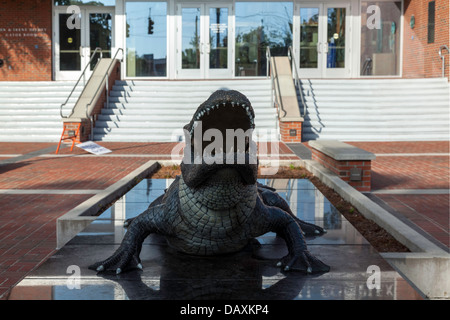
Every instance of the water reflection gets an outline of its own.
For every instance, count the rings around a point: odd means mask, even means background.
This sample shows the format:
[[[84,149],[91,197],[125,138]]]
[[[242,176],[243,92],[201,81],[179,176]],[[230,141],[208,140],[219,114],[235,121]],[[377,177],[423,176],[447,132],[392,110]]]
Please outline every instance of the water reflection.
[[[156,235],[149,235],[142,246],[141,257],[144,270],[126,272],[118,276],[113,271],[97,274],[87,268],[91,263],[111,254],[121,242],[124,232],[123,221],[139,214],[172,183],[173,179],[153,179],[142,181],[88,227],[13,289],[10,299],[37,298],[60,300],[65,299],[125,300],[180,299],[263,299],[271,300],[282,299],[387,299],[418,298],[417,294],[383,259],[314,186],[308,179],[260,179],[261,183],[277,188],[280,195],[286,199],[300,219],[328,228],[326,235],[315,238],[307,238],[308,248],[312,254],[331,266],[329,274],[307,275],[297,272],[282,273],[275,263],[288,252],[282,239],[271,233],[265,234],[238,253],[209,257],[198,257],[174,252],[167,245],[163,237]],[[367,284],[367,267],[371,265],[378,265],[382,272],[380,289],[368,289]],[[80,287],[73,291],[67,284],[72,277],[67,268],[74,265],[80,267]]]
[[[342,217],[336,209],[308,179],[258,179],[260,183],[264,184],[276,189],[279,195],[287,201],[291,208],[292,212],[296,213],[298,218],[305,221],[322,225],[329,230],[342,228]],[[135,217],[142,212],[147,209],[151,202],[163,194],[165,189],[173,182],[173,179],[145,179],[137,185],[122,198],[117,201],[112,207],[99,216],[98,220],[107,219],[123,220]]]
[[[339,212],[308,179],[258,179],[259,182],[276,189],[279,195],[287,201],[293,213],[296,213],[297,217],[303,221],[317,225],[327,230],[326,234],[319,237],[306,237],[307,244],[364,244],[368,243],[359,233]],[[137,185],[101,215],[86,229],[78,235],[82,237],[97,236],[101,235],[117,243],[121,242],[126,231],[123,227],[123,222],[127,219],[133,218],[141,213],[169,187],[174,179],[145,179]],[[270,232],[257,238],[262,244],[273,243],[275,238],[275,233]]]

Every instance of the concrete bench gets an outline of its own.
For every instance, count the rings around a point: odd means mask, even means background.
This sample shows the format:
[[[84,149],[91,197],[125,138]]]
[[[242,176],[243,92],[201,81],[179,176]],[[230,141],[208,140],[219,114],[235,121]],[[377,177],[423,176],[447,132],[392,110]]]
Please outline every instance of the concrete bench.
[[[317,140],[313,141],[309,141],[309,145],[312,149],[312,159],[334,172],[344,181],[345,181],[359,191],[364,192],[370,192],[371,188],[371,161],[375,159],[375,155],[372,153],[348,144],[337,140]]]

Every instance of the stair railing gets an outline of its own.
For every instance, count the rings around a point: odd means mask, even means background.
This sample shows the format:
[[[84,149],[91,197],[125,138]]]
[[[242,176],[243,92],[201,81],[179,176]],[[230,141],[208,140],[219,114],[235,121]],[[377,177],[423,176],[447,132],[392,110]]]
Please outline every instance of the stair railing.
[[[445,78],[445,57],[443,53],[443,50],[447,50],[447,54],[449,54],[450,53],[449,49],[447,45],[442,45],[439,49],[439,54],[440,58],[442,61],[442,77]]]
[[[286,111],[284,110],[283,105],[279,102],[277,94],[275,87],[274,71],[276,71],[276,67],[274,63],[272,63],[272,58],[270,48],[268,45],[266,48],[266,60],[267,66],[266,70],[267,74],[267,77],[270,77],[271,81],[272,94],[271,97],[271,105],[276,107],[277,109],[278,116],[279,120],[281,117],[280,114],[282,110],[285,116],[286,115]],[[278,92],[280,92],[279,88],[278,87]],[[278,82],[277,85],[279,85]]]
[[[106,104],[109,108],[109,76],[110,70],[114,64],[115,61],[119,52],[121,51],[122,52],[122,56],[121,61],[123,61],[123,58],[124,52],[123,48],[118,48],[107,69],[100,82],[101,84],[104,80],[105,82]],[[93,140],[93,129],[94,121],[93,117],[89,113],[89,108],[92,104],[94,99],[97,95],[102,86],[98,86],[90,101],[86,106],[85,112],[86,116],[90,121],[91,129],[91,140]]]
[[[303,113],[301,107],[300,109],[300,113],[301,117],[304,117],[306,110],[306,105],[301,84],[298,73],[295,57],[293,50],[291,46],[289,46],[288,49],[288,55],[289,59],[291,62],[291,67],[292,73],[294,76],[294,84],[297,89],[298,89],[300,96],[303,109]]]
[[[91,64],[97,52],[99,52],[100,56],[100,60],[103,56],[102,50],[100,47],[96,47],[94,51],[90,58],[89,62],[88,62],[83,70],[82,74],[80,76],[74,86],[66,100],[60,107],[60,114],[61,118],[67,118],[71,115],[72,115],[74,111],[73,107],[71,113],[67,116],[63,116],[62,111],[63,107],[67,104],[73,93],[77,87],[82,78],[83,78],[83,85],[87,84],[86,83],[85,74],[87,70],[87,69]]]
[[[362,75],[371,75],[372,71],[372,66],[373,62],[372,58],[366,58],[366,59],[363,65],[361,72]]]

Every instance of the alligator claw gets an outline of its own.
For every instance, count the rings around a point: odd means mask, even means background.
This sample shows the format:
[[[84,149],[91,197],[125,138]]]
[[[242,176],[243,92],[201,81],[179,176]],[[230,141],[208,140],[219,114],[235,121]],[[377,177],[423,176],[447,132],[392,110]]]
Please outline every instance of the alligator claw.
[[[330,271],[330,267],[318,259],[313,256],[309,251],[306,250],[295,254],[289,254],[281,259],[282,260],[277,263],[277,267],[282,267],[284,271],[295,271],[304,272],[308,274],[315,273],[322,273]]]

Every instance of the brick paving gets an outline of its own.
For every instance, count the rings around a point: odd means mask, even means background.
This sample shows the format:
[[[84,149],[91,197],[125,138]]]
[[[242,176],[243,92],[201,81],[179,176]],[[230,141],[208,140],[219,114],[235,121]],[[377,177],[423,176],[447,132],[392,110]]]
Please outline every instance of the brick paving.
[[[5,299],[10,288],[16,284],[55,252],[56,242],[56,219],[88,199],[95,194],[79,194],[76,190],[103,190],[149,160],[168,159],[176,143],[127,143],[99,142],[99,144],[113,151],[109,156],[95,156],[75,147],[72,153],[69,148],[62,148],[58,155],[49,153],[14,161],[18,155],[24,155],[51,147],[56,147],[56,143],[10,143],[0,142],[0,298]],[[448,142],[427,143],[423,142],[401,143],[352,143],[359,147],[377,154],[390,154],[385,157],[379,156],[373,163],[375,190],[424,189],[449,189]],[[448,247],[448,210],[449,198],[448,194],[414,195],[380,193],[375,197],[397,213],[401,213]],[[293,159],[297,158],[286,145],[281,144],[280,149],[281,159]],[[1,191],[7,189],[32,191],[37,194],[8,194]],[[399,153],[424,154],[438,153],[440,156],[392,156]],[[50,190],[63,190],[69,194],[44,194]],[[1,162],[7,160],[13,163]]]
[[[398,216],[405,218],[417,226],[428,235],[435,239],[448,250],[450,246],[450,235],[449,231],[450,221],[449,196],[448,191],[450,187],[450,158],[449,154],[450,146],[449,141],[434,141],[430,142],[349,142],[353,145],[376,154],[376,158],[372,163],[372,193],[368,196]]]
[[[43,155],[34,153],[52,147],[56,148],[56,143],[14,143],[0,142],[0,298],[5,299],[10,288],[16,284],[55,252],[56,244],[56,220],[61,216],[93,196],[97,192],[107,188],[149,160],[170,160],[172,151],[178,143],[141,143],[101,142],[97,143],[113,151],[105,156],[94,156],[75,146],[71,153],[70,147],[62,148],[57,154],[45,151]],[[282,159],[298,159],[286,145],[280,144],[280,154]],[[62,190],[68,194],[47,194],[56,190]],[[80,194],[79,190],[90,191],[94,194]],[[34,194],[16,194],[26,191]],[[4,190],[14,190],[12,195]],[[269,144],[268,151],[270,159],[271,148]],[[33,157],[26,157],[32,152]]]
[[[77,190],[93,190],[92,192],[104,190],[140,166],[152,159],[141,155],[164,155],[164,157],[155,156],[155,159],[163,158],[168,159],[174,144],[149,143],[100,143],[104,146],[111,149],[115,155],[126,154],[126,157],[100,157],[92,155],[77,147],[71,153],[69,148],[63,148],[57,155],[50,153],[25,159],[13,161],[18,157],[54,146],[56,150],[56,143],[12,143],[0,142],[0,190],[11,189],[16,192],[26,190],[37,194],[11,194],[0,192],[0,297],[6,298],[6,293],[32,270],[36,268],[55,252],[56,244],[56,219],[66,213],[94,195],[94,194],[77,194]],[[44,194],[50,190],[62,190],[69,194]],[[1,163],[2,159],[13,163]]]

